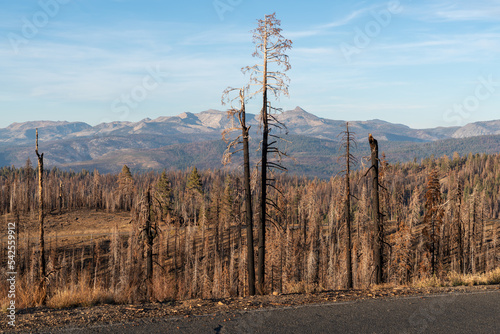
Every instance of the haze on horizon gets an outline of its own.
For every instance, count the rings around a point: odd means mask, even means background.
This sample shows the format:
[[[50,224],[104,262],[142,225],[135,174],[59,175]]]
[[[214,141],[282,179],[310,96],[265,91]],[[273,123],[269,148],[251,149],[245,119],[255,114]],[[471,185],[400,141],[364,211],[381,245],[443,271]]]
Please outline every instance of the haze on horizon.
[[[345,3],[321,1],[271,1],[225,0],[177,2],[117,0],[104,2],[95,0],[41,0],[27,3],[3,1],[0,16],[0,70],[2,74],[0,78],[0,128],[12,123],[39,120],[81,121],[92,125],[113,121],[130,121],[176,115],[186,111],[196,113],[209,109],[225,110],[220,101],[221,93],[228,86],[242,86],[249,80],[240,71],[241,67],[254,64],[251,30],[255,28],[256,20],[275,11],[282,22],[283,35],[294,42],[290,55],[290,98],[282,98],[277,104],[286,110],[299,106],[321,118],[355,120],[379,119],[416,128],[463,125],[476,121],[497,119],[500,103],[500,76],[497,59],[500,55],[500,0],[484,0],[475,2],[438,0],[360,1]],[[248,112],[258,113],[258,107],[250,104]]]

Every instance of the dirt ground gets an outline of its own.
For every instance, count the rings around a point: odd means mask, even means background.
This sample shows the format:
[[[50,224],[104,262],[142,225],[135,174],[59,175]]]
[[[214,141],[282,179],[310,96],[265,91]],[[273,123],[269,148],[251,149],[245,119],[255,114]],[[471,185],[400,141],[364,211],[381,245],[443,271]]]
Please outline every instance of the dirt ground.
[[[116,225],[120,234],[128,234],[132,227],[130,212],[122,212],[108,213],[103,211],[85,210],[77,210],[60,214],[50,214],[46,215],[44,225],[46,249],[65,247],[70,246],[78,242],[89,242],[93,240],[110,236],[113,232]],[[28,237],[33,246],[38,246],[39,234],[38,216],[21,216],[19,227],[19,243],[22,248]],[[6,233],[7,224],[0,224],[0,240],[3,244],[6,240],[7,232]],[[11,214],[0,217],[0,221],[7,222],[11,222],[16,221]]]
[[[389,288],[379,288],[368,290],[332,291],[310,294],[289,294],[203,300],[199,299],[161,303],[151,303],[132,305],[104,305],[85,308],[51,309],[42,307],[20,310],[16,316],[16,327],[12,328],[2,319],[0,326],[1,333],[11,333],[47,331],[65,328],[89,328],[109,324],[127,324],[131,326],[136,326],[159,319],[187,317],[202,315],[223,315],[229,321],[238,313],[261,308],[275,308],[311,304],[331,303],[378,298],[396,298],[404,296],[424,296],[430,294],[441,294],[457,292],[473,292],[489,290],[500,290],[500,286],[493,286],[456,287],[436,288],[411,288],[407,287]],[[3,313],[2,318],[7,317]]]

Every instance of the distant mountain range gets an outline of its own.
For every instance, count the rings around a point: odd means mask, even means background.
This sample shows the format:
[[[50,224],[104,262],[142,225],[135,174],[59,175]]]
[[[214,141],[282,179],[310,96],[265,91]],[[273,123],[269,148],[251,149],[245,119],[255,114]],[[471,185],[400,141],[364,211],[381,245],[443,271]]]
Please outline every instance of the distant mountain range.
[[[222,168],[221,157],[225,145],[221,138],[221,132],[231,126],[231,119],[227,119],[225,111],[208,110],[200,113],[183,113],[177,116],[147,119],[137,122],[120,122],[104,123],[94,126],[79,122],[61,122],[39,121],[12,124],[6,128],[0,129],[0,165],[23,166],[28,158],[36,162],[34,151],[35,129],[39,129],[40,151],[45,152],[46,164],[62,168],[85,169],[91,170],[97,168],[102,172],[117,172],[125,164],[136,170],[145,170],[169,168],[186,168],[195,164],[200,168]],[[500,149],[500,120],[472,123],[462,127],[442,127],[427,129],[413,129],[407,126],[379,120],[349,122],[350,130],[355,133],[359,144],[357,154],[364,156],[368,154],[367,136],[369,132],[380,141],[381,151],[385,151],[389,161],[404,161],[415,158],[419,159],[432,155],[452,154],[456,150],[459,154],[476,153],[495,153]],[[345,121],[320,118],[298,107],[278,115],[278,119],[288,127],[286,147],[295,160],[288,163],[291,172],[324,177],[334,172],[339,145],[339,133],[345,129]],[[248,113],[247,122],[251,125],[254,151],[258,144],[258,117]]]

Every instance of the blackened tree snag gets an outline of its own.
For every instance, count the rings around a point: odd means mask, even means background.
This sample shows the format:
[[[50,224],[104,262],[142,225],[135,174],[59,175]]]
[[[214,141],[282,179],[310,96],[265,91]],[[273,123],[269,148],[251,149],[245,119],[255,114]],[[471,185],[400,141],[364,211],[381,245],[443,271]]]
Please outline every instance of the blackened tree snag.
[[[379,200],[379,169],[378,146],[377,140],[373,138],[372,134],[370,134],[368,139],[370,144],[371,156],[372,190],[372,217],[374,221],[375,236],[373,253],[374,259],[374,264],[376,272],[375,279],[375,284],[380,284],[383,280],[383,235],[384,233],[383,228],[382,215],[380,211]]]
[[[147,208],[146,217],[145,229],[146,239],[146,269],[147,291],[147,296],[149,300],[152,297],[153,277],[153,240],[155,236],[155,231],[152,227],[152,201],[150,189],[148,189],[146,196],[146,204]]]
[[[39,201],[39,233],[40,255],[39,261],[40,263],[39,273],[40,277],[40,290],[42,295],[41,302],[44,305],[46,296],[45,291],[46,265],[45,256],[44,231],[44,210],[43,187],[43,175],[44,171],[43,160],[44,153],[39,154],[38,137],[38,129],[36,129],[36,149],[35,151],[38,158],[38,175],[39,187],[38,191]]]
[[[345,149],[345,153],[340,157],[344,159],[346,168],[343,172],[345,173],[345,184],[344,207],[345,228],[346,232],[345,240],[346,258],[347,281],[346,284],[348,289],[353,289],[352,264],[352,243],[351,220],[351,202],[350,179],[350,169],[358,160],[349,152],[352,144],[356,145],[356,142],[354,138],[354,133],[350,132],[348,122],[346,122],[346,131],[341,132],[342,138],[342,142],[341,149]]]
[[[442,200],[441,196],[440,183],[435,169],[432,169],[428,176],[427,190],[425,196],[425,210],[423,235],[427,237],[427,241],[426,246],[428,254],[430,257],[431,275],[435,275],[439,269],[436,261],[437,253],[439,252],[440,242],[440,232],[443,219],[444,211],[442,207]]]
[[[162,218],[161,200],[152,194],[151,190],[151,186],[148,185],[147,191],[142,198],[141,203],[141,212],[138,219],[141,221],[140,236],[145,244],[146,276],[146,296],[149,301],[154,297],[153,281],[154,269],[153,249],[154,247],[154,241],[158,234],[159,228],[158,223]]]
[[[62,214],[63,198],[63,184],[61,180],[59,186],[58,204],[58,210],[60,215]]]
[[[460,181],[458,181],[456,196],[457,204],[456,216],[457,233],[458,253],[459,269],[461,274],[465,274],[464,257],[464,244],[463,240],[464,238],[461,217],[461,211],[462,197],[463,193],[462,188]]]
[[[237,144],[243,144],[244,166],[245,209],[245,220],[247,228],[247,270],[249,295],[255,295],[255,274],[254,251],[253,228],[253,215],[252,202],[250,165],[249,150],[249,132],[250,126],[246,126],[245,98],[244,93],[244,89],[239,89],[240,108],[238,109],[231,107],[227,112],[228,116],[234,121],[236,115],[239,125],[234,125],[229,129],[223,131],[222,135],[228,146],[223,158],[224,165],[230,162],[232,154],[238,151],[231,151]],[[230,142],[227,136],[231,130],[241,129],[242,133],[235,139]],[[235,89],[228,88],[223,95],[223,104],[229,93]]]

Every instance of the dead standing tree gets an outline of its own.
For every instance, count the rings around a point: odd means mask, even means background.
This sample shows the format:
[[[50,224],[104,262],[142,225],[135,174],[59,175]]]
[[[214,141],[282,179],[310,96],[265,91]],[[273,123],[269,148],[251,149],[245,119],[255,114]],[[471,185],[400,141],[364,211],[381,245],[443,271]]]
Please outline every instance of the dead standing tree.
[[[38,129],[36,129],[36,149],[35,151],[38,158],[38,175],[39,187],[38,191],[39,201],[39,232],[40,254],[40,266],[39,270],[40,280],[41,304],[44,304],[46,296],[45,289],[46,268],[45,255],[44,232],[44,210],[43,187],[43,175],[44,171],[43,160],[44,153],[39,154],[38,137]]]
[[[422,234],[427,238],[426,249],[431,259],[431,275],[435,275],[441,266],[440,261],[436,261],[440,246],[440,234],[444,213],[441,195],[440,184],[436,170],[432,169],[428,175],[427,190],[425,196],[425,203],[424,228]]]
[[[292,42],[281,35],[280,22],[273,13],[258,21],[258,26],[253,32],[253,40],[256,46],[253,56],[263,59],[261,63],[251,66],[247,66],[242,69],[244,73],[250,72],[250,82],[248,88],[251,86],[256,86],[257,90],[250,94],[249,98],[262,93],[262,108],[260,114],[260,120],[262,128],[261,157],[261,178],[260,182],[261,188],[259,208],[260,213],[257,274],[257,290],[259,294],[264,294],[265,266],[265,243],[267,213],[266,208],[267,202],[267,187],[269,184],[267,174],[267,169],[272,168],[283,169],[281,164],[267,161],[269,152],[280,155],[279,151],[269,143],[270,129],[271,123],[276,120],[272,115],[272,111],[277,109],[269,109],[268,91],[277,98],[282,94],[288,97],[288,85],[289,79],[283,72],[288,71],[291,67],[289,63],[289,57],[285,54],[286,50],[291,49]],[[274,63],[282,69],[277,71],[270,70],[270,65]]]
[[[146,219],[145,223],[144,232],[146,236],[146,269],[147,291],[147,297],[150,299],[152,296],[153,264],[153,241],[156,234],[156,230],[152,226],[152,213],[151,215],[152,206],[151,193],[149,188],[146,195]]]
[[[232,119],[233,123],[232,127],[223,131],[222,136],[225,141],[228,145],[223,157],[223,164],[225,165],[230,162],[232,155],[240,150],[233,151],[232,149],[243,143],[244,167],[245,208],[245,219],[247,227],[247,270],[249,295],[255,295],[255,275],[254,252],[253,229],[253,219],[252,202],[250,165],[249,150],[249,132],[250,126],[246,126],[245,100],[244,89],[239,89],[240,108],[238,109],[232,107],[227,111],[228,117]],[[227,101],[234,101],[229,98],[229,93],[236,89],[229,88],[224,91],[222,99],[223,105]],[[228,136],[231,131],[241,129],[242,133],[230,142]],[[239,125],[234,125],[235,117],[236,115]]]
[[[375,284],[379,284],[382,283],[383,277],[383,248],[384,238],[383,240],[384,233],[382,220],[383,216],[380,211],[379,200],[379,169],[378,146],[377,140],[373,138],[372,134],[369,134],[369,141],[371,152],[371,160],[372,166],[370,167],[372,174],[372,216],[374,220],[375,238],[373,253],[374,259],[374,264],[376,272],[375,280]]]
[[[351,215],[351,197],[352,195],[350,189],[350,173],[351,167],[357,163],[357,159],[350,151],[352,144],[357,145],[354,137],[354,133],[349,131],[349,126],[347,121],[346,124],[346,131],[341,132],[341,150],[345,150],[345,153],[338,158],[345,160],[345,170],[341,172],[345,173],[345,189],[344,202],[345,228],[346,232],[345,241],[346,254],[347,286],[348,290],[353,288],[352,265],[352,250]]]
[[[463,229],[461,219],[461,213],[462,199],[463,193],[461,184],[460,180],[457,180],[456,201],[456,217],[457,237],[458,251],[459,271],[461,274],[465,274],[464,267],[464,245],[463,241],[464,237]]]
[[[151,194],[151,189],[149,186],[142,202],[142,219],[144,223],[141,230],[140,235],[144,239],[146,248],[146,295],[148,300],[153,299],[153,255],[154,239],[158,236],[159,230],[158,221],[161,220],[162,215],[161,206],[161,202]]]

